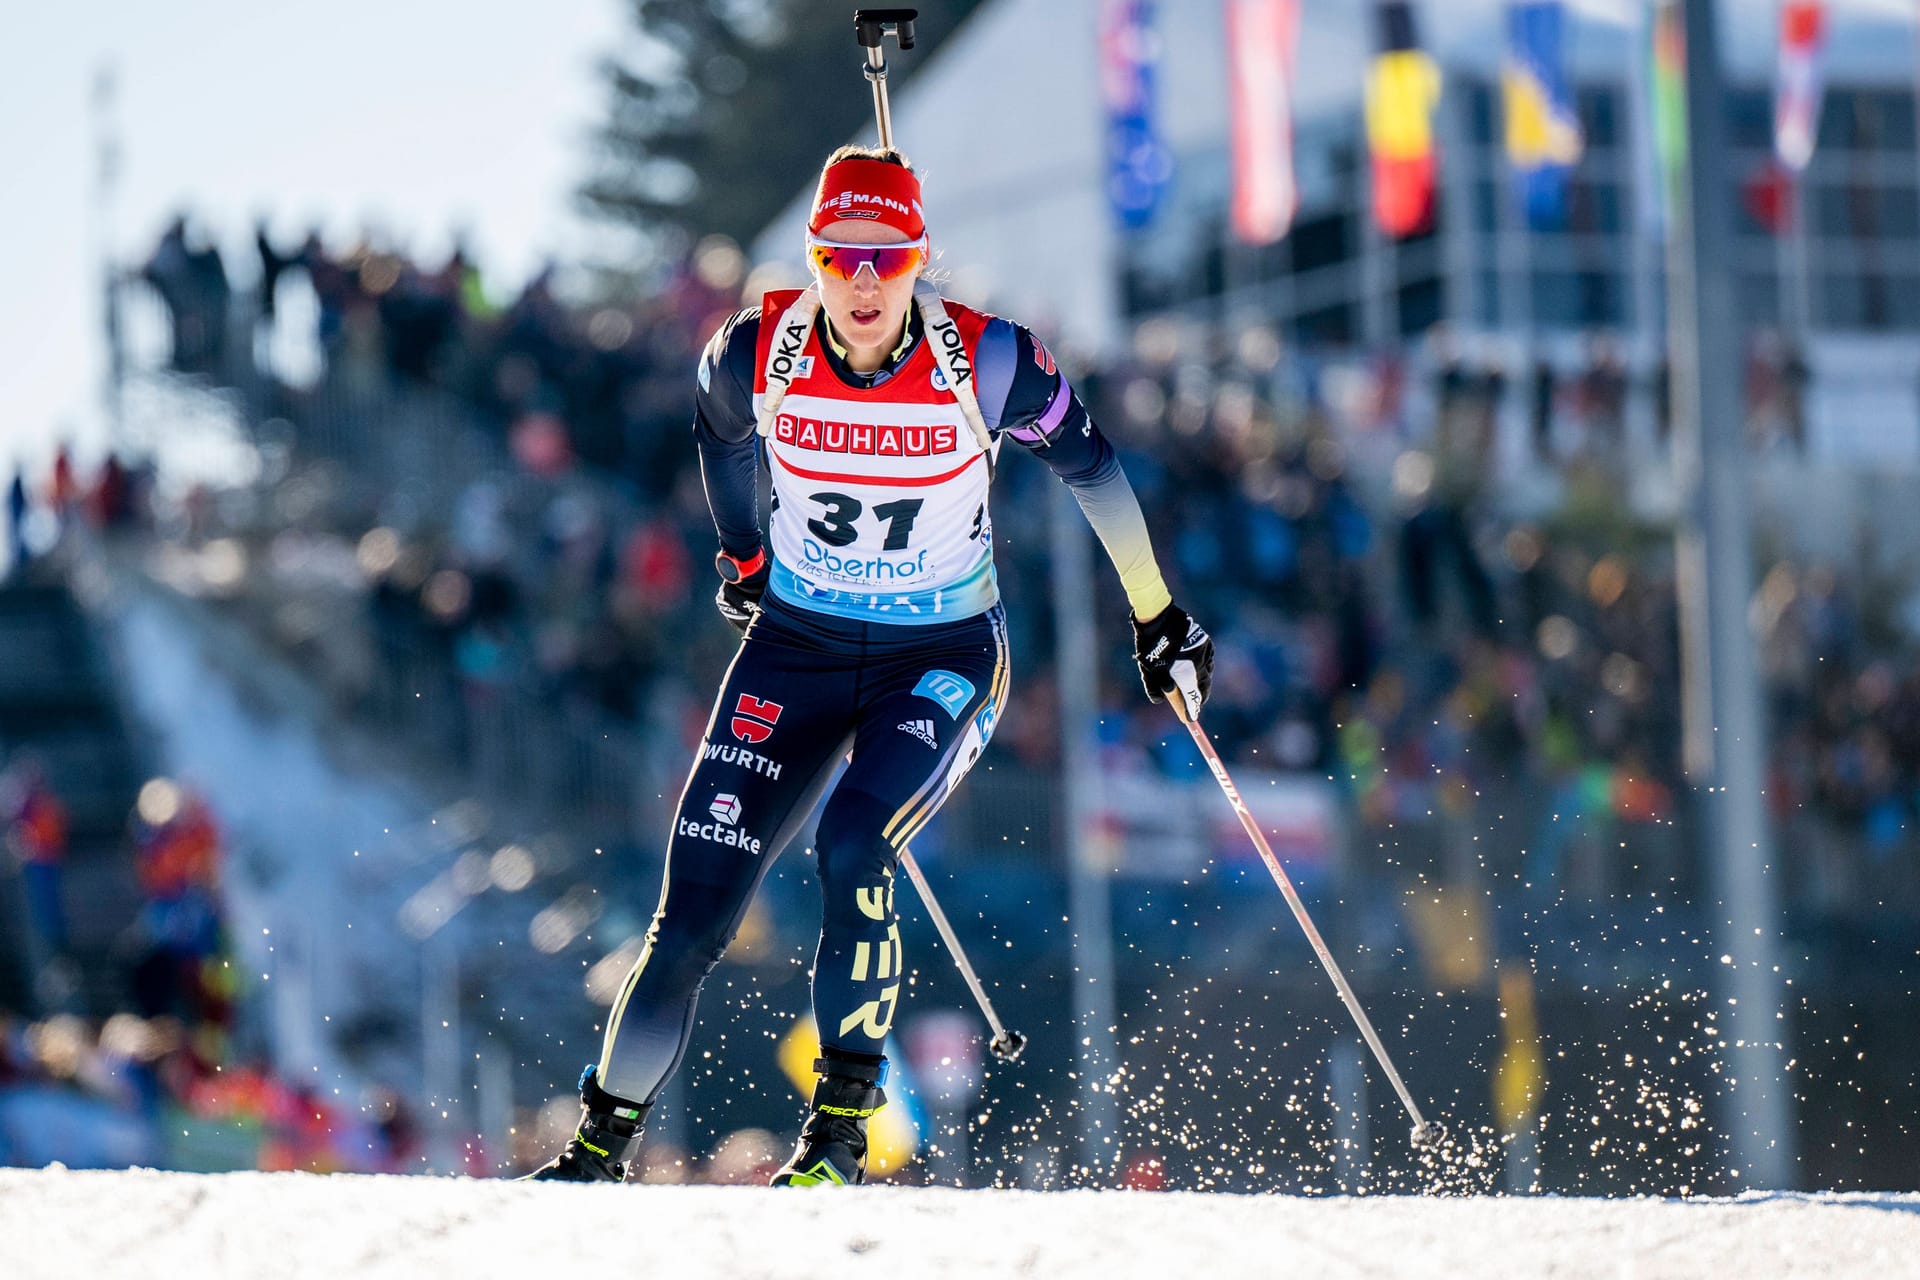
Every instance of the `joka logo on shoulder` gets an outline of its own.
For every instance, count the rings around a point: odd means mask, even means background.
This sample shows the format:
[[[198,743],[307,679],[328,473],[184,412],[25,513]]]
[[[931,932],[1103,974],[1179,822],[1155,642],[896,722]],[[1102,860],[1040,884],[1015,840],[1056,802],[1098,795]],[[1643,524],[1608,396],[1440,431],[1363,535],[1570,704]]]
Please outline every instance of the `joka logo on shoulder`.
[[[941,669],[934,669],[925,673],[912,692],[916,695],[930,698],[940,705],[955,720],[974,696],[975,687],[971,682],[955,673]]]
[[[783,710],[783,705],[742,693],[738,698],[730,724],[733,735],[739,740],[753,744],[765,742],[770,736]]]

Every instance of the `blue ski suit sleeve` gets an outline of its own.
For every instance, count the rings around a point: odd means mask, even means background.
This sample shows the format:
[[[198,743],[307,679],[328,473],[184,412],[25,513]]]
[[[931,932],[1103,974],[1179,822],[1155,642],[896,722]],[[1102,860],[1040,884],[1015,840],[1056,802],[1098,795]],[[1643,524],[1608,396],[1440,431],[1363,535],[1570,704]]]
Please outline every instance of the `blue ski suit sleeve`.
[[[751,557],[762,545],[758,504],[758,444],[752,394],[756,373],[757,336],[762,312],[757,306],[734,313],[716,330],[699,359],[695,400],[694,430],[706,494],[721,546],[730,555],[743,560]]]
[[[1152,619],[1172,602],[1156,560],[1144,516],[1110,441],[1097,428],[1046,347],[1023,326],[997,317],[989,322],[979,340],[977,384],[982,411],[989,429],[1022,445],[1045,463],[1070,489],[1113,562],[1137,619]]]

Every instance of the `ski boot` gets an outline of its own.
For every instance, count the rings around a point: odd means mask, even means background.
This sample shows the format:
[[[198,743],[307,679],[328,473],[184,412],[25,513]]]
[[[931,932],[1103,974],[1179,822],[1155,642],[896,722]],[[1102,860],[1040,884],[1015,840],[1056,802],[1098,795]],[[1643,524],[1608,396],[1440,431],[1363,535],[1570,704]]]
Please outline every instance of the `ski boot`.
[[[859,1185],[865,1180],[867,1158],[866,1120],[886,1104],[881,1086],[886,1076],[886,1058],[856,1055],[828,1048],[812,1066],[820,1074],[796,1151],[770,1181],[775,1186]]]
[[[632,1104],[607,1093],[597,1085],[597,1065],[588,1065],[579,1078],[583,1111],[577,1130],[560,1155],[520,1180],[531,1181],[622,1182],[629,1168],[628,1155],[639,1140],[650,1104]]]

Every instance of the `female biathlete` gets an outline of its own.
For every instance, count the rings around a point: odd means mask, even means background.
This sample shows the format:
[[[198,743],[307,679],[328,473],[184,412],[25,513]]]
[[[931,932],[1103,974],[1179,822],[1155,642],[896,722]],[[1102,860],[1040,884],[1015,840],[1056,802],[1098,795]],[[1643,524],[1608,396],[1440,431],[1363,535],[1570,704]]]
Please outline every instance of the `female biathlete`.
[[[1003,440],[1032,451],[1070,487],[1118,571],[1131,605],[1137,663],[1151,699],[1178,694],[1196,715],[1211,685],[1212,641],[1168,596],[1139,507],[1115,455],[1041,342],[1018,324],[944,301],[922,277],[930,254],[918,178],[898,151],[843,147],[825,165],[807,230],[812,286],[773,293],[724,322],[699,359],[694,431],[720,548],[718,608],[745,636],[716,702],[672,827],[662,893],[641,954],[613,1007],[600,1059],[582,1074],[583,1119],[563,1152],[531,1176],[538,1180],[621,1181],[649,1109],[687,1049],[700,987],[731,941],[766,870],[813,810],[840,762],[852,756],[820,815],[815,843],[824,914],[813,979],[819,1077],[795,1154],[773,1178],[775,1185],[855,1184],[865,1178],[866,1120],[884,1104],[885,1044],[905,972],[894,900],[895,862],[980,755],[1009,696],[1009,657],[992,556],[988,485]],[[762,543],[756,486],[763,456],[773,478],[769,538]]]

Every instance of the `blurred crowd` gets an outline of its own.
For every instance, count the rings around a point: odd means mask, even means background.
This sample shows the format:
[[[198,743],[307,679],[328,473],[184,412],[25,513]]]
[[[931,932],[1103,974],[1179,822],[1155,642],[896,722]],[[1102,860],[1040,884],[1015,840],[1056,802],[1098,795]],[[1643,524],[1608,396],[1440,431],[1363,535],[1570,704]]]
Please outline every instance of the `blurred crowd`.
[[[40,1166],[57,1160],[71,1167],[153,1166],[214,1172],[236,1169],[377,1172],[406,1172],[417,1168],[420,1152],[417,1122],[399,1096],[377,1089],[353,1108],[311,1086],[285,1080],[262,1062],[209,1063],[193,1029],[170,1015],[147,1018],[128,1011],[96,1021],[65,1013],[31,1021],[0,1008],[0,1165]]]
[[[218,246],[181,216],[169,228],[140,274],[159,294],[170,320],[172,366],[179,371],[231,379],[248,376],[283,312],[286,287],[303,283],[315,310],[314,334],[331,380],[348,389],[432,387],[456,396],[502,438],[515,440],[520,459],[535,470],[558,470],[576,459],[623,474],[651,501],[665,495],[693,455],[687,432],[660,432],[658,424],[685,409],[688,371],[711,328],[736,305],[746,265],[739,248],[721,237],[701,243],[675,278],[640,302],[584,307],[564,305],[556,293],[556,267],[538,271],[509,302],[496,302],[467,250],[458,243],[438,262],[421,262],[369,235],[337,253],[314,231],[296,246],[277,245],[266,222],[255,227],[253,287],[238,305]]]
[[[1532,360],[1525,389],[1529,442],[1538,460],[1555,465],[1596,464],[1613,468],[1616,476],[1627,451],[1631,400],[1637,392],[1645,395],[1654,444],[1664,450],[1671,436],[1672,410],[1670,369],[1664,355],[1637,377],[1617,336],[1602,332],[1588,335],[1577,360],[1558,363],[1541,352]],[[1742,396],[1749,441],[1757,451],[1782,450],[1801,456],[1808,450],[1807,396],[1812,373],[1800,345],[1778,330],[1761,330],[1748,343],[1742,375]],[[1505,375],[1497,364],[1477,367],[1449,354],[1439,390],[1442,401],[1465,395],[1494,403],[1506,392]]]
[[[1661,827],[1683,809],[1672,539],[1620,515],[1617,494],[1635,384],[1618,339],[1593,334],[1571,362],[1536,357],[1525,387],[1442,329],[1404,353],[1302,352],[1257,327],[1223,337],[1155,321],[1141,327],[1128,357],[1098,366],[1070,359],[1077,387],[1122,454],[1178,596],[1216,632],[1222,656],[1209,722],[1229,757],[1334,777],[1368,827],[1440,813],[1471,821],[1490,795],[1512,794],[1541,829],[1523,833],[1531,876],[1553,883],[1578,842],[1599,848],[1619,822]],[[709,616],[711,534],[688,430],[693,357],[715,323],[756,287],[731,243],[707,242],[639,302],[563,304],[547,271],[495,306],[466,252],[424,264],[368,241],[336,254],[316,236],[284,252],[261,230],[254,316],[270,325],[290,276],[304,274],[318,303],[327,379],[364,387],[430,387],[457,400],[500,446],[503,469],[469,485],[437,520],[356,531],[372,629],[387,656],[437,654],[471,706],[515,686],[638,721],[668,692],[686,733],[696,731],[726,639]],[[1899,721],[1920,695],[1904,673],[1910,634],[1871,620],[1840,570],[1780,563],[1763,593],[1775,726],[1776,804],[1805,806],[1883,849],[1898,843],[1920,800],[1920,743]],[[1013,464],[996,481],[997,546],[1023,688],[997,733],[997,750],[1038,769],[1056,759],[1044,471]],[[224,276],[182,224],[167,233],[147,270],[173,313],[175,363],[192,369],[217,321],[190,319],[193,306],[223,308]],[[1118,642],[1102,648],[1103,739],[1110,769],[1185,768],[1184,750],[1140,698]],[[1580,480],[1553,514],[1516,518],[1489,485],[1499,414],[1516,394],[1535,458]],[[1750,355],[1746,398],[1756,441],[1804,442],[1805,362],[1789,343],[1763,334]],[[1655,368],[1640,389],[1662,448],[1668,411],[1665,376]],[[1125,616],[1112,576],[1101,570],[1099,616]],[[713,663],[684,660],[687,635],[706,636]],[[608,479],[622,500],[611,502],[581,475]]]
[[[158,1163],[187,1168],[399,1169],[416,1154],[405,1112],[391,1099],[378,1100],[376,1120],[368,1123],[237,1053],[234,1033],[237,980],[223,920],[221,834],[208,805],[194,790],[165,778],[143,785],[124,834],[138,892],[131,925],[111,939],[77,937],[76,921],[93,935],[111,903],[78,900],[65,875],[72,849],[69,808],[38,758],[22,749],[0,773],[0,829],[24,887],[26,947],[41,1005],[58,1011],[34,1020],[0,1006],[0,1166],[62,1160],[76,1166]],[[102,1018],[80,1016],[98,991],[125,991],[125,1007]],[[121,865],[113,850],[95,848],[84,856]],[[83,881],[103,892],[97,873]]]
[[[43,479],[37,482],[25,465],[16,465],[7,486],[6,509],[7,531],[6,576],[24,576],[31,572],[35,558],[57,542],[68,521],[81,520],[96,530],[116,532],[130,527],[150,510],[152,467],[143,461],[130,463],[116,452],[109,453],[88,476],[75,462],[71,445],[58,445]]]

